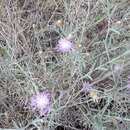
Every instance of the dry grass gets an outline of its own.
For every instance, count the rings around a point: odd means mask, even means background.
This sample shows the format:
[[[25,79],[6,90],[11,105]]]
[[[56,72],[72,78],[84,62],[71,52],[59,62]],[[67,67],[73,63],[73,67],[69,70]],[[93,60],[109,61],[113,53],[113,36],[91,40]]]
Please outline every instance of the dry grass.
[[[129,130],[130,116],[130,91],[128,87],[128,77],[130,73],[130,1],[124,0],[43,0],[0,0],[0,98],[0,130],[43,130],[63,130],[61,129],[71,130]],[[51,113],[46,117],[41,117],[27,108],[27,103],[30,96],[37,91],[42,91],[44,90],[50,90],[53,96],[53,103]],[[54,49],[59,38],[67,36],[71,34],[76,47],[75,53],[60,54],[55,52]],[[94,87],[95,93],[99,99],[94,101],[92,92],[86,93],[81,90],[84,82],[89,82]],[[115,71],[115,65],[123,65],[123,69]],[[62,20],[62,23],[57,25],[57,20]]]

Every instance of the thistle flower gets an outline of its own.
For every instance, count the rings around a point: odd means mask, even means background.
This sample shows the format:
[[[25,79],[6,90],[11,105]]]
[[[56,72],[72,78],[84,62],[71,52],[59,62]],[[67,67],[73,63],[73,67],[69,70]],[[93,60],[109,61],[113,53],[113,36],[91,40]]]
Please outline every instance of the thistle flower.
[[[74,46],[73,42],[72,42],[66,38],[63,38],[59,40],[57,46],[56,45],[56,50],[59,52],[66,53],[72,51],[74,51]]]
[[[97,87],[93,85],[88,82],[84,82],[83,85],[82,91],[89,93],[89,95],[92,99],[93,101],[98,103],[98,100],[99,98],[96,91],[95,92],[95,87]]]
[[[37,112],[42,116],[48,114],[50,112],[51,104],[51,94],[49,92],[45,91],[44,92],[40,92],[35,95],[32,96],[30,102],[31,102],[30,105],[32,110]]]
[[[90,91],[94,90],[95,86],[92,85],[88,82],[84,82],[82,87],[82,91],[86,92],[90,92]]]
[[[128,82],[127,87],[129,90],[130,88],[130,84]]]
[[[96,91],[91,91],[89,95],[92,99],[93,101],[98,103],[99,98]]]
[[[128,88],[130,89],[130,76],[128,76],[127,87]]]
[[[114,67],[114,72],[120,74],[121,74],[124,68],[124,65],[122,64],[116,64]]]

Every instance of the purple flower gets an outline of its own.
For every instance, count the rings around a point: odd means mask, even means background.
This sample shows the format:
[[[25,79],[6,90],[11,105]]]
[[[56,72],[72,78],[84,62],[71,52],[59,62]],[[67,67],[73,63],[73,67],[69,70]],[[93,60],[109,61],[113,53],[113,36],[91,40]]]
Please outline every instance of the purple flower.
[[[69,52],[74,50],[74,46],[73,42],[72,42],[66,38],[63,38],[59,40],[57,45],[56,48],[57,51],[60,52],[64,53]]]
[[[124,65],[122,64],[116,64],[114,67],[114,72],[120,74],[121,74],[124,68]]]
[[[127,88],[129,88],[130,90],[130,76],[128,76],[128,82],[127,80],[128,84],[127,82]]]
[[[82,88],[83,86],[82,91],[86,92],[90,92],[90,91],[94,90],[95,86],[92,85],[88,82],[84,82]]]
[[[30,104],[31,108],[33,111],[37,111],[41,116],[48,114],[50,112],[51,104],[51,94],[49,92],[45,91],[44,92],[40,92],[35,95],[32,96],[30,101],[31,103]]]
[[[130,90],[130,84],[127,84],[127,88],[129,88]]]

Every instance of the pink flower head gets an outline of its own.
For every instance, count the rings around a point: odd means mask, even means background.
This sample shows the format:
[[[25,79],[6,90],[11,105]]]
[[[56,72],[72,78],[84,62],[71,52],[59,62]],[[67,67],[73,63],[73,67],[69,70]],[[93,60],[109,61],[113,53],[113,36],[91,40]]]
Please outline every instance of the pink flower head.
[[[122,64],[116,64],[114,67],[114,72],[119,74],[122,73],[123,69],[124,69],[124,65]]]
[[[32,96],[30,101],[31,103],[30,104],[33,111],[37,111],[41,116],[48,114],[50,112],[51,102],[51,94],[50,93],[45,91],[46,92],[42,92],[38,93],[37,94]]]
[[[128,80],[127,83],[128,81],[127,86],[130,90],[130,76],[128,76]]]
[[[90,91],[94,90],[95,86],[92,85],[88,82],[84,82],[82,87],[82,91],[87,92],[92,92]]]
[[[130,89],[130,84],[127,84],[127,88]]]
[[[56,48],[57,51],[60,52],[64,53],[69,52],[74,50],[74,46],[73,41],[72,43],[69,39],[65,38],[63,38],[59,40],[57,45]]]

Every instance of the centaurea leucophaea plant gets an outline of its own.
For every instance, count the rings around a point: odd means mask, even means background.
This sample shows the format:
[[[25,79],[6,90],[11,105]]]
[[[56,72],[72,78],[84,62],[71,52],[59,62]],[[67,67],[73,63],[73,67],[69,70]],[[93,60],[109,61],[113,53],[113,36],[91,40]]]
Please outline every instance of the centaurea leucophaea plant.
[[[128,76],[127,87],[128,88],[130,89],[130,76]]]
[[[98,96],[96,91],[95,90],[95,86],[91,84],[88,82],[84,82],[83,85],[82,91],[86,93],[86,92],[90,94],[89,95],[93,100],[94,102],[98,102],[99,97]]]
[[[31,103],[30,104],[32,110],[38,112],[41,116],[45,115],[49,113],[51,108],[51,93],[46,91],[42,92],[40,92],[35,95],[32,96],[30,100]]]
[[[123,72],[124,66],[123,64],[115,64],[114,67],[114,72],[120,74]]]
[[[92,85],[88,82],[84,82],[82,86],[82,91],[86,92],[90,92],[90,91],[94,90],[95,86]]]
[[[65,53],[69,52],[74,51],[74,43],[67,38],[69,37],[65,38],[61,38],[58,42],[57,46],[56,47],[56,51],[60,52]]]

